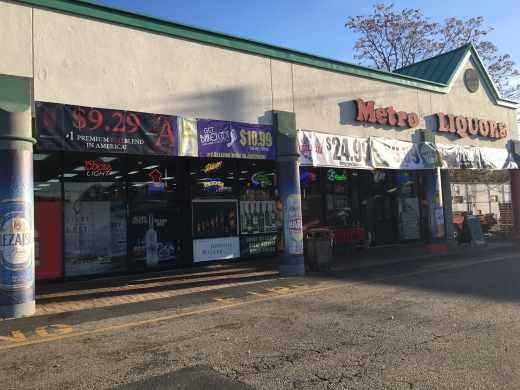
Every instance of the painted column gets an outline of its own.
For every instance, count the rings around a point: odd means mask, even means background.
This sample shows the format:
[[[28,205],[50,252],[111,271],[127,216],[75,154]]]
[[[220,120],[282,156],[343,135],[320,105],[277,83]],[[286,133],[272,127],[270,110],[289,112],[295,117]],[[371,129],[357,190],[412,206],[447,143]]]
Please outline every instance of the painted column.
[[[0,75],[0,203],[1,207],[0,218],[0,318],[15,318],[35,314],[34,238],[33,187],[33,144],[37,142],[31,136],[31,79],[9,77]]]
[[[423,226],[426,248],[427,253],[446,253],[446,226],[450,226],[451,232],[451,236],[453,239],[453,223],[446,225],[445,212],[445,208],[443,202],[443,197],[447,192],[449,195],[448,202],[451,202],[451,191],[449,183],[449,173],[447,170],[448,178],[448,182],[444,177],[444,184],[440,168],[435,169],[427,169],[422,171],[421,178],[421,197]],[[421,130],[421,140],[425,142],[430,142],[435,143],[435,135],[433,131]],[[449,213],[452,214],[450,203]],[[442,189],[447,186],[447,190]]]
[[[278,232],[277,237],[279,272],[281,276],[290,276],[305,275],[303,244],[303,235],[299,173],[299,156],[297,145],[297,138],[295,118],[295,114],[291,112],[274,111],[273,115],[274,123],[276,154],[275,158],[276,168],[276,207]]]
[[[423,170],[421,187],[425,241],[427,253],[446,253],[446,226],[444,216],[444,211],[442,195],[441,176],[439,169]]]
[[[510,193],[513,212],[514,233],[515,241],[520,242],[520,169],[509,170],[510,178]]]
[[[513,211],[514,236],[516,241],[520,242],[520,169],[509,170],[510,186],[510,201],[512,205]],[[516,140],[511,140],[511,148],[513,157],[518,166],[520,166],[520,141]]]
[[[446,228],[446,240],[454,240],[453,214],[451,186],[450,172],[446,169],[443,170],[440,170],[441,175],[442,195],[443,202],[444,208],[444,217]]]

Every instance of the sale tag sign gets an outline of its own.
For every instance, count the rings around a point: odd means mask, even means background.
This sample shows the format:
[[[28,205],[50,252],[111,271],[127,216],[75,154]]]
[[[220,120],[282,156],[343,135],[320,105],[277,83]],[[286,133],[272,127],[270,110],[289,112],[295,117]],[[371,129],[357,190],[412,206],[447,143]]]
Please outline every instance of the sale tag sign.
[[[372,161],[372,165],[377,168],[404,169],[417,170],[435,168],[440,165],[437,149],[434,144],[428,142],[418,143],[383,138],[371,137],[370,142]]]
[[[300,155],[300,164],[311,166],[334,166],[346,168],[368,169],[372,169],[370,158],[370,150],[367,138],[344,136],[314,132],[313,131],[299,130],[298,135],[298,144]]]
[[[202,119],[197,119],[198,147],[199,157],[231,158],[248,159],[256,159],[273,160],[275,152],[274,147],[273,127],[269,125],[261,125],[244,123]]]
[[[63,105],[63,150],[134,154],[161,155],[173,155],[174,149],[173,117],[169,115],[159,115],[81,106]]]

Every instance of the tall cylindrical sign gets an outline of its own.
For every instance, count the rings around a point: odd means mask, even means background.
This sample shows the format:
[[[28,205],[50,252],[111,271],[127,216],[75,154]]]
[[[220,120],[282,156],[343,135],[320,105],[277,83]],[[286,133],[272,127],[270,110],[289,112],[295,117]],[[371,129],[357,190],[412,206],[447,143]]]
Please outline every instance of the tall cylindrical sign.
[[[297,161],[284,161],[276,164],[276,171],[278,195],[276,201],[278,235],[277,233],[278,247],[278,253],[280,272],[283,276],[296,275],[302,275],[304,272],[304,265],[303,234],[301,204],[299,176],[299,165]]]
[[[275,185],[277,189],[276,200],[276,217],[278,230],[277,239],[279,270],[281,276],[296,276],[305,274],[303,242],[302,217],[300,187],[299,160],[300,155],[298,151],[295,113],[290,112],[274,111],[273,116],[276,152],[275,156],[276,168],[276,181]]]
[[[33,168],[33,145],[36,141],[31,137],[30,80],[21,78],[5,78],[0,75],[0,265],[0,318],[15,318],[35,313],[34,233]]]

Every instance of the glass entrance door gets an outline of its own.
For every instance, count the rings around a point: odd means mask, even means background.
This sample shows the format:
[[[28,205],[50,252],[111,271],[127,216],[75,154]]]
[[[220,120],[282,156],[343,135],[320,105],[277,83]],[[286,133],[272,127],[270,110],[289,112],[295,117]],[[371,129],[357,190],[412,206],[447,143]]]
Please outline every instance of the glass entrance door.
[[[395,206],[396,202],[395,197],[394,176],[390,170],[377,170],[372,172],[363,172],[362,188],[364,196],[362,202],[362,219],[366,229],[367,233],[370,233],[372,245],[385,245],[397,243],[398,238],[396,226],[396,213]]]

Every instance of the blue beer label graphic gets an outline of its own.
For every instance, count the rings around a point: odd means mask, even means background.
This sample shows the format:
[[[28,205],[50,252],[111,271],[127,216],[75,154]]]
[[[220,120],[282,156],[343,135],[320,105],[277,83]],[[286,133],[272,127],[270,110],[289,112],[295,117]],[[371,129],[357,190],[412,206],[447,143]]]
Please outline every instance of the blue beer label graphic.
[[[31,207],[29,203],[23,199],[11,199],[2,201],[3,216],[0,223],[0,263],[1,267],[0,288],[5,291],[21,291],[31,287],[34,279],[33,256],[33,245],[32,228]]]

